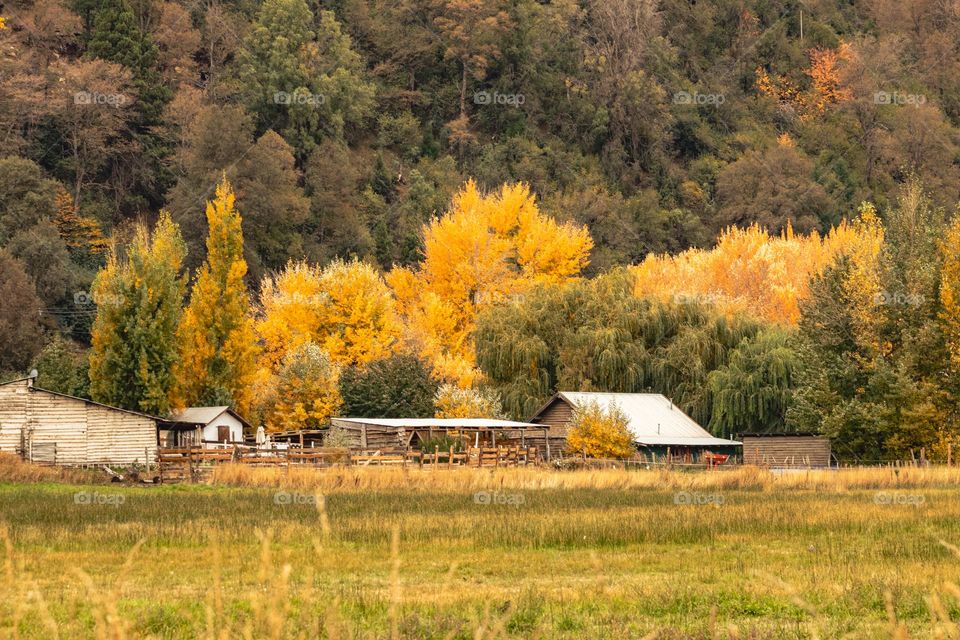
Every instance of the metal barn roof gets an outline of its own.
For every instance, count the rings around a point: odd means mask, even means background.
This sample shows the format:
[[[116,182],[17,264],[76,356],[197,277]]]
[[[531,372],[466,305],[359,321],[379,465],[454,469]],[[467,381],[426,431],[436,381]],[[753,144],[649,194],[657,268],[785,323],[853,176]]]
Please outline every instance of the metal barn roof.
[[[400,419],[378,418],[332,418],[333,423],[362,424],[395,428],[415,429],[434,428],[439,430],[448,429],[508,429],[543,428],[543,426],[530,423],[498,419],[476,418],[404,418]]]
[[[207,425],[227,411],[245,426],[250,426],[247,421],[228,406],[212,406],[210,407],[189,407],[173,412],[168,422],[179,424],[200,425]]]
[[[650,446],[737,446],[741,442],[714,437],[662,394],[648,393],[562,392],[558,392],[555,397],[560,397],[575,407],[595,401],[601,408],[606,409],[615,404],[625,413],[628,419],[628,427],[637,443]]]

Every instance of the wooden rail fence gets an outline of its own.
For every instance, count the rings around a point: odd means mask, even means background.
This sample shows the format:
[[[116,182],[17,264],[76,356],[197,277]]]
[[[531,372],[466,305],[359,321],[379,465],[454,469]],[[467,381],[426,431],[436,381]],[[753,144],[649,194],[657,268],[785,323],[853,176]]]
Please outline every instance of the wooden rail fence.
[[[157,458],[160,482],[194,482],[207,478],[216,464],[236,463],[254,466],[295,468],[300,467],[325,468],[337,466],[380,466],[391,465],[410,466],[427,469],[451,469],[455,467],[506,467],[539,464],[541,460],[535,447],[508,446],[469,448],[463,451],[447,450],[422,451],[409,449],[379,449],[357,450],[330,448],[261,449],[244,445],[234,445],[228,448],[209,448],[195,447],[158,449]]]

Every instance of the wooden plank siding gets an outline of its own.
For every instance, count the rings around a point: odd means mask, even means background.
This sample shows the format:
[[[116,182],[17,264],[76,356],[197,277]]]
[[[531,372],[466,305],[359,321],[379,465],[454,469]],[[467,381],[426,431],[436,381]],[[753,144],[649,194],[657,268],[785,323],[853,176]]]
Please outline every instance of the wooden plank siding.
[[[28,459],[65,465],[112,464],[146,463],[155,459],[157,447],[157,422],[148,416],[109,407],[81,399],[31,387],[27,380],[0,385],[0,451],[19,454]]]
[[[535,429],[530,429],[525,439],[529,446],[535,447],[542,459],[546,460],[564,456],[566,449],[566,441],[573,415],[573,407],[562,398],[556,397],[541,411],[528,422],[544,425],[548,430],[545,438],[543,431]]]
[[[742,435],[744,463],[782,468],[825,467],[830,466],[831,454],[830,440],[826,437],[813,435],[771,435],[756,436]]]
[[[26,384],[11,383],[6,385],[0,385],[0,451],[18,454],[22,453],[22,425],[26,422],[28,394],[29,392]]]

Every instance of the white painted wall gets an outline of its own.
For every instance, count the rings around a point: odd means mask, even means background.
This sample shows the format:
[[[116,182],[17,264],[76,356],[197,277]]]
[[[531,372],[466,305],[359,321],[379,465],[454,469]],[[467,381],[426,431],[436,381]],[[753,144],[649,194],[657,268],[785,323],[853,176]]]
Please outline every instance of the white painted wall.
[[[243,442],[243,427],[242,423],[226,411],[203,428],[203,440],[206,442],[214,442],[218,441],[218,435],[219,427],[226,426],[230,428],[230,442]]]

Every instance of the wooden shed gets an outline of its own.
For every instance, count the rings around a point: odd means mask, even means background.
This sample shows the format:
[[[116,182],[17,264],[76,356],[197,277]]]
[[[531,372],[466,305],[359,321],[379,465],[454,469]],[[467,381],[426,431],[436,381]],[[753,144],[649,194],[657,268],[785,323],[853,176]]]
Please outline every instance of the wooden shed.
[[[476,418],[408,418],[398,419],[376,418],[332,418],[332,424],[345,430],[351,440],[350,447],[357,449],[384,448],[419,448],[420,444],[435,437],[447,435],[457,437],[469,444],[493,446],[510,443],[524,445],[527,430],[538,426],[532,424],[498,419]]]
[[[640,454],[652,462],[667,461],[701,463],[708,459],[735,460],[740,454],[740,442],[716,437],[710,434],[665,396],[654,393],[557,392],[530,418],[529,422],[549,427],[544,442],[537,440],[537,430],[531,430],[531,444],[546,452],[547,459],[564,451],[575,408],[590,403],[595,403],[603,409],[619,408],[627,417],[627,427]]]
[[[159,418],[140,413],[117,408],[36,387],[32,377],[0,384],[0,452],[15,453],[30,461],[62,465],[124,464],[152,462],[156,457]]]
[[[772,433],[768,434],[742,434],[744,463],[777,468],[822,468],[831,466],[831,444],[829,438],[818,434],[808,433]]]

